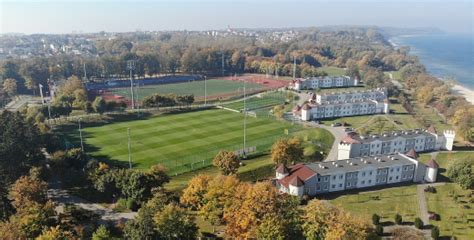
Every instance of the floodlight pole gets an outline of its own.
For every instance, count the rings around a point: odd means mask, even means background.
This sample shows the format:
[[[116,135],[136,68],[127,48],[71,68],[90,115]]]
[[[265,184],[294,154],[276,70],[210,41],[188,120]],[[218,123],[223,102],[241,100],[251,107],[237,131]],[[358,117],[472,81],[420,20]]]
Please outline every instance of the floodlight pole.
[[[80,136],[80,140],[81,148],[82,152],[84,152],[83,137],[82,135],[81,122],[82,118],[79,118],[78,121],[78,127]]]
[[[246,102],[246,79],[244,79],[244,125],[243,132],[244,130],[243,139],[243,147],[244,159],[246,156],[246,124],[247,113]]]
[[[133,83],[132,72],[135,68],[135,61],[133,60],[128,60],[127,63],[127,68],[129,71],[130,76],[131,100],[131,105],[132,109],[135,109],[134,98]]]
[[[132,169],[132,164],[131,160],[132,162],[131,153],[131,148],[130,133],[130,128],[127,128],[128,142],[128,153],[129,157],[128,155],[129,159],[128,157],[129,164],[129,168]]]
[[[293,80],[297,79],[296,78],[296,58],[294,55],[293,73]]]
[[[225,69],[224,71],[225,64],[224,57],[224,53],[222,50],[222,76],[226,75],[225,74]]]
[[[207,106],[207,76],[204,76],[205,80],[204,78],[205,92],[205,106]]]

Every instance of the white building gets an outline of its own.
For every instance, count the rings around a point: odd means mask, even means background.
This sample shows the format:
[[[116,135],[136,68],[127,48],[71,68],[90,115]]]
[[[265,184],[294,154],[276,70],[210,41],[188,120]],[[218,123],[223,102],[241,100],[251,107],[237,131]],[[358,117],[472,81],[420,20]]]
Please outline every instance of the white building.
[[[426,130],[422,129],[402,131],[397,131],[380,135],[361,136],[355,133],[351,133],[345,136],[338,145],[338,159],[346,159],[356,157],[372,156],[382,154],[390,154],[399,152],[404,153],[413,150],[417,152],[422,152],[440,150],[452,150],[455,135],[455,131],[447,130],[440,134],[439,135],[434,127],[431,127]]]
[[[351,78],[347,76],[335,76],[337,77],[329,76],[325,76],[323,77],[314,77],[306,78],[302,80],[299,79],[292,82],[290,87],[295,90],[314,89],[323,88],[344,87],[351,87],[359,85],[359,78]]]
[[[387,100],[380,102],[373,100],[370,99],[366,100],[361,100],[345,101],[330,103],[316,104],[312,104],[308,103],[303,105],[299,111],[294,111],[293,114],[301,119],[301,120],[306,121],[317,119],[340,117],[376,114],[389,113],[389,104]]]
[[[373,100],[381,102],[388,98],[386,88],[377,88],[375,89],[371,89],[359,91],[340,92],[336,93],[328,93],[318,94],[310,96],[310,100],[314,101],[319,104],[329,103],[333,103],[349,101]]]
[[[303,164],[298,164],[288,167],[280,166],[276,171],[276,176],[275,183],[280,192],[289,194],[301,197],[305,194],[311,196],[333,192],[394,184],[400,183],[419,182],[423,182],[427,181],[432,182],[436,181],[436,173],[429,170],[430,168],[415,159],[403,154],[390,154],[386,155],[380,155],[371,157],[353,158],[345,160],[330,161],[317,163]],[[433,161],[436,167],[436,162]]]

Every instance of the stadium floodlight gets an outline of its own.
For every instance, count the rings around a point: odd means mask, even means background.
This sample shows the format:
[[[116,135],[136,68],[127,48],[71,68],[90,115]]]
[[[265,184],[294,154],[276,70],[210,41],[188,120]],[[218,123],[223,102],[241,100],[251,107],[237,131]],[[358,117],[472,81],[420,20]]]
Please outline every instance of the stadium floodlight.
[[[81,122],[82,118],[80,117],[78,120],[78,127],[80,136],[80,140],[81,148],[82,152],[84,152],[83,137],[82,133]]]
[[[296,78],[296,56],[293,56],[294,60],[293,67],[293,80],[297,79]]]
[[[243,135],[243,148],[244,158],[246,158],[246,121],[247,115],[246,98],[246,80],[244,77],[244,88],[243,86],[244,94],[244,107],[243,112],[244,110],[244,118]]]
[[[204,76],[204,80],[205,90],[205,106],[207,106],[207,76]]]
[[[130,132],[130,128],[127,128],[128,142],[128,154],[129,168],[132,169],[132,165],[131,161],[132,163],[131,152],[131,147]]]
[[[136,65],[135,60],[128,60],[127,63],[127,69],[129,70],[130,74],[130,78],[131,96],[131,105],[132,109],[135,109],[134,101],[134,97],[133,84],[132,72],[135,68]]]

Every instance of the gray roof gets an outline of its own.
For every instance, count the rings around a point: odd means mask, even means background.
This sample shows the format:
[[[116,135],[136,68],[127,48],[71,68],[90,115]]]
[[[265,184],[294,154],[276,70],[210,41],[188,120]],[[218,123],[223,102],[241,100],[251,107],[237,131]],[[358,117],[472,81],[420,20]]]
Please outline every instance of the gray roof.
[[[324,162],[307,164],[306,166],[317,173],[321,175],[330,175],[335,172],[341,171],[346,172],[353,172],[358,171],[369,166],[376,169],[381,168],[386,168],[395,165],[410,165],[414,163],[410,158],[402,154],[391,154],[389,155],[378,155],[374,156],[353,158],[344,160],[330,161],[326,161]]]
[[[322,96],[345,95],[349,94],[366,93],[373,93],[371,92],[377,93],[381,93],[386,91],[386,89],[384,88],[376,88],[372,89],[357,90],[349,91],[335,92],[327,93],[318,94]]]
[[[309,104],[312,106],[335,106],[349,104],[367,103],[369,103],[376,104],[377,102],[376,100],[368,99],[356,99],[358,100],[344,101],[329,101],[331,102],[326,101],[321,103],[317,103]]]
[[[383,141],[390,141],[394,139],[399,137],[406,138],[413,138],[419,136],[433,137],[433,134],[429,133],[427,130],[421,129],[414,129],[416,130],[395,131],[387,133],[385,133],[381,135],[377,135],[361,136],[357,134],[352,134],[350,137],[353,139],[358,141],[362,143],[368,143],[372,142],[376,140]]]

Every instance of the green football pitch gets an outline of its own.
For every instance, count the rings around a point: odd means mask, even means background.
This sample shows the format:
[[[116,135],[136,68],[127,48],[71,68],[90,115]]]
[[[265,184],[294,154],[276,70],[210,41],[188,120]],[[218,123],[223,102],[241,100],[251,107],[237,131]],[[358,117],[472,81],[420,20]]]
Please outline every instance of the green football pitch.
[[[114,123],[96,127],[83,128],[86,151],[96,157],[113,161],[118,161],[124,164],[128,163],[128,151],[127,128],[130,128],[132,161],[135,168],[145,169],[155,164],[164,164],[171,174],[185,172],[210,165],[213,157],[220,149],[233,150],[243,149],[243,115],[238,113],[219,109],[183,113],[162,115],[148,119]],[[257,151],[267,151],[276,139],[285,136],[285,129],[289,129],[290,133],[298,128],[287,123],[264,118],[247,117],[247,147],[256,146]],[[77,138],[78,133],[74,131],[70,137]]]
[[[142,99],[147,96],[155,94],[166,94],[173,93],[179,95],[187,95],[192,94],[197,97],[204,96],[205,94],[205,85],[204,81],[192,81],[190,82],[167,84],[154,85],[142,86],[138,88],[135,88],[138,93],[139,98]],[[243,92],[243,82],[219,79],[210,79],[206,81],[207,89],[207,95],[210,96],[223,94],[236,93]],[[109,90],[111,94],[119,95],[127,98],[131,98],[129,88],[118,88]],[[262,85],[254,83],[247,83],[246,87],[248,91],[254,90],[261,89]]]

